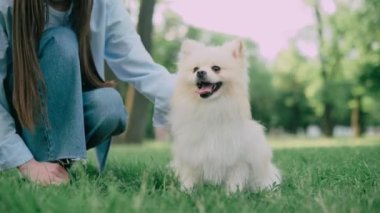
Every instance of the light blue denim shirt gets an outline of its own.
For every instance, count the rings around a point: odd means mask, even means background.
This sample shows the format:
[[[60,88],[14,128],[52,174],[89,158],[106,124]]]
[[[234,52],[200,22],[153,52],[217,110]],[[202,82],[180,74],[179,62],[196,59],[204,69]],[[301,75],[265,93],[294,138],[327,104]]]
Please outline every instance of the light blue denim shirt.
[[[122,0],[94,0],[91,22],[91,44],[92,52],[96,67],[100,76],[104,78],[104,63],[107,62],[113,72],[120,81],[127,82],[131,84],[151,101],[154,103],[155,107],[153,122],[156,127],[166,125],[166,116],[169,110],[169,101],[173,91],[175,78],[163,67],[155,63],[149,54],[145,49],[125,8]],[[12,20],[13,0],[1,0],[0,3],[0,171],[18,166],[33,158],[31,153],[20,136],[16,133],[15,126],[15,121],[9,112],[9,104],[6,99],[3,82],[7,74],[7,68],[11,62],[11,56]]]

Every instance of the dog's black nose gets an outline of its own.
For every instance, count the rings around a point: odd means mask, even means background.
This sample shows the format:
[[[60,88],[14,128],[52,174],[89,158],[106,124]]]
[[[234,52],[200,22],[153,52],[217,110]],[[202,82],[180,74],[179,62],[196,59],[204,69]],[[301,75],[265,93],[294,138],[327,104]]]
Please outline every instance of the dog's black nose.
[[[202,79],[204,79],[206,75],[206,72],[204,71],[198,71],[196,75],[197,75],[197,78]]]

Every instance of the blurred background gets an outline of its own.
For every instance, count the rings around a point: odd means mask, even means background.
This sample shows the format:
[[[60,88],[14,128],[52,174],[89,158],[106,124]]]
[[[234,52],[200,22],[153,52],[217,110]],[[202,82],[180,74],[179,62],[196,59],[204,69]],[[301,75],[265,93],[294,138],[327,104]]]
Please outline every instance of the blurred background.
[[[220,44],[235,38],[244,39],[249,54],[250,96],[253,117],[265,126],[270,136],[294,136],[308,138],[333,137],[356,137],[380,135],[380,0],[201,0],[125,0],[125,6],[131,16],[146,48],[152,55],[155,61],[172,72],[176,71],[177,54],[183,39],[189,38],[212,44]],[[124,98],[129,112],[129,126],[127,131],[116,140],[125,143],[139,143],[148,139],[163,141],[170,140],[166,130],[152,128],[152,104],[126,84],[119,82],[118,89]],[[115,79],[109,69],[106,78]]]

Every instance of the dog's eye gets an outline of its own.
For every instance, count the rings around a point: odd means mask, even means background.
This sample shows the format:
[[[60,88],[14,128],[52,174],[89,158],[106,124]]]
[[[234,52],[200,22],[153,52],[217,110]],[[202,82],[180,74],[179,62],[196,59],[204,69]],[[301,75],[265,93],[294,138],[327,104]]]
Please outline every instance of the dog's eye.
[[[222,69],[220,67],[215,65],[216,66],[212,66],[211,68],[214,72],[218,72]]]
[[[199,67],[194,67],[193,70],[193,72],[195,72],[199,70]]]

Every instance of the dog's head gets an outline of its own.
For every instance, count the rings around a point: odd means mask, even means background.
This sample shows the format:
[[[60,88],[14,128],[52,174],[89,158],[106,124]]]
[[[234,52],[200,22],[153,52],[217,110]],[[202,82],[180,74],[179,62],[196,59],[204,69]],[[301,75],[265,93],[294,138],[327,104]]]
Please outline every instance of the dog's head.
[[[191,40],[185,40],[182,45],[179,57],[179,61],[178,65],[179,71],[178,77],[181,85],[187,87],[191,92],[196,93],[201,99],[213,99],[218,97],[222,94],[232,90],[234,88],[245,88],[247,83],[246,61],[243,42],[239,40],[226,43],[221,46],[207,46],[199,42]]]

